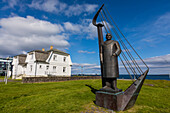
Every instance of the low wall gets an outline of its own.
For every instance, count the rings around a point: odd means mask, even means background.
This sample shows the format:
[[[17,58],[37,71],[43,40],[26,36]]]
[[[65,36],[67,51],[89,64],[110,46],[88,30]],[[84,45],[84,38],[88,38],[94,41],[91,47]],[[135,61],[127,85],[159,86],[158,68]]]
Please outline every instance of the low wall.
[[[100,76],[78,76],[76,77],[23,77],[22,80],[23,83],[33,83],[48,82],[54,82],[63,81],[76,80],[91,79],[99,79],[102,77]]]

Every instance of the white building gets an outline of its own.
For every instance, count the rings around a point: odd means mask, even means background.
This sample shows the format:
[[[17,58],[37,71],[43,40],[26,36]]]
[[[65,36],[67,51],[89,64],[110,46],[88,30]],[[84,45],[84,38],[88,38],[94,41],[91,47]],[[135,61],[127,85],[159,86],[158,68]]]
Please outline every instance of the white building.
[[[39,77],[44,76],[42,77],[53,76],[71,76],[71,68],[72,64],[71,59],[69,54],[59,50],[55,49],[51,49],[47,51],[36,50],[28,52],[27,55],[18,55],[13,58],[13,63],[12,61],[13,69],[13,79],[20,79],[23,77]]]

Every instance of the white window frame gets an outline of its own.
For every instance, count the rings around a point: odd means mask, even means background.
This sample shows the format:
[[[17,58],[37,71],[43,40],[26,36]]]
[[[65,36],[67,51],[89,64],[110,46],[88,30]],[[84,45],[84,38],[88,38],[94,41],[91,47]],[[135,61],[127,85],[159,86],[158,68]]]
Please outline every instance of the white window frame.
[[[57,68],[57,66],[53,66],[53,72],[56,72]],[[55,67],[55,68],[54,69],[54,67]]]
[[[56,61],[57,59],[57,55],[53,55],[53,60]]]

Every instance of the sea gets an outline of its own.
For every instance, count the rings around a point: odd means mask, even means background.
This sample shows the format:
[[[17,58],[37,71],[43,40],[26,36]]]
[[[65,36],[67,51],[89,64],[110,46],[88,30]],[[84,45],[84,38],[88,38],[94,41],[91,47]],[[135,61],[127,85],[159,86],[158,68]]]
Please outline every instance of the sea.
[[[165,74],[158,75],[154,74],[156,75],[148,75],[147,74],[146,79],[155,80],[170,80],[170,75],[165,75],[167,74],[163,75]],[[120,74],[118,79],[130,79],[132,78],[128,75],[126,75]],[[100,76],[102,75],[98,75],[96,74],[97,75],[92,75],[88,74],[90,75],[83,74],[80,74],[76,75],[71,75],[74,76]],[[131,75],[133,79],[135,78],[136,80],[136,77],[133,76],[135,75]]]

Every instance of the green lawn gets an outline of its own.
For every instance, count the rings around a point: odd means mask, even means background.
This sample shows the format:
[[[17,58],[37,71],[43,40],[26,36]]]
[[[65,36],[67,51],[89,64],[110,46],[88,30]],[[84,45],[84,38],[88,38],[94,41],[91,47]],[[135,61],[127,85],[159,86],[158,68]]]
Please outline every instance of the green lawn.
[[[89,87],[85,86],[86,84],[90,85],[94,88],[96,89],[100,89],[101,87],[101,80],[79,80],[77,81],[56,82],[54,83],[41,83],[27,84],[23,84],[19,82],[9,82],[6,86],[4,83],[0,83],[0,113],[8,113],[15,112],[20,113],[24,112],[39,113],[44,113],[51,112],[60,113],[64,112],[66,113],[70,112],[74,112],[80,113],[81,111],[85,111],[91,107],[88,108],[87,106],[92,104],[95,99],[95,95],[91,92]],[[170,113],[170,81],[160,80],[146,80],[144,86],[143,86],[136,103],[135,106],[127,111],[125,112],[151,112],[155,113],[159,112],[166,113]],[[126,89],[130,83],[133,83],[131,81],[127,81],[119,80],[118,83],[118,87],[122,89]]]
[[[0,76],[0,79],[4,79],[6,77],[4,76]],[[11,79],[11,77],[7,78],[10,79]]]

